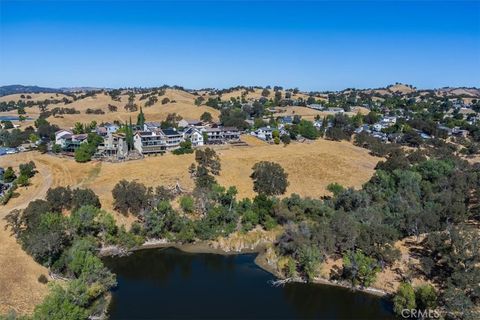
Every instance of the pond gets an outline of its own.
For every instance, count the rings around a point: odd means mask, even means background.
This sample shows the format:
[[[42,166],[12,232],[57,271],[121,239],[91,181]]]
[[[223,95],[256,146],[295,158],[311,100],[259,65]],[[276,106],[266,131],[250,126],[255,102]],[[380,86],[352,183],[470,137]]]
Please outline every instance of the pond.
[[[274,276],[254,264],[255,254],[228,255],[189,253],[172,248],[139,250],[126,257],[108,257],[104,259],[106,265],[117,274],[118,286],[112,293],[112,299],[109,309],[110,319],[156,319],[160,318],[207,319],[246,319],[394,319],[389,302],[379,297],[338,287],[317,284],[291,283],[278,287],[271,286],[270,281],[275,280]]]

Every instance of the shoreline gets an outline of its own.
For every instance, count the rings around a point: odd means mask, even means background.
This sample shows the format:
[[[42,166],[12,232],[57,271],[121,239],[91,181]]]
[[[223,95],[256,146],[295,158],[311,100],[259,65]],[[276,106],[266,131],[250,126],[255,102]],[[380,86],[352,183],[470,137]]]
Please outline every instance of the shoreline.
[[[256,255],[254,263],[263,270],[271,274],[276,278],[280,280],[285,280],[285,278],[273,267],[267,262],[266,255],[266,248],[263,244],[254,248],[247,248],[237,251],[229,251],[222,249],[212,247],[208,241],[201,241],[185,244],[170,242],[162,240],[157,241],[148,241],[143,244],[128,251],[130,253],[137,251],[159,248],[174,248],[189,253],[219,254],[225,256],[243,254],[250,254],[255,253]],[[317,278],[311,283],[315,284],[326,285],[344,288],[353,291],[358,291],[386,299],[390,294],[378,289],[370,287],[365,288],[353,287],[348,284],[322,278]],[[105,252],[104,251],[103,256],[114,256],[117,254]],[[292,279],[291,282],[305,282],[298,279]]]

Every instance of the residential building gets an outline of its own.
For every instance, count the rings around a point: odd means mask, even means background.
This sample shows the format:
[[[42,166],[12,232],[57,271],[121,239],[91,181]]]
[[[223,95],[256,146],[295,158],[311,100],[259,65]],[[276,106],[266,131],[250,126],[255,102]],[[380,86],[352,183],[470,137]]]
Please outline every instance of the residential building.
[[[321,104],[310,104],[308,105],[307,106],[307,107],[312,109],[319,110],[323,110],[324,108],[325,107]]]
[[[67,139],[68,140],[72,138],[70,137],[74,134],[70,131],[66,130],[60,130],[55,132],[55,144],[59,145],[63,148],[65,147]]]
[[[161,123],[159,122],[145,122],[143,126],[143,131],[153,131],[157,130],[161,128]]]
[[[185,128],[188,127],[202,128],[204,127],[204,123],[202,121],[198,120],[189,120],[183,119],[178,122],[178,126],[181,127]]]
[[[207,135],[207,144],[221,144],[229,142],[240,141],[240,133],[238,129],[234,127],[216,127],[206,128],[203,132]]]
[[[335,107],[331,108],[328,108],[327,111],[330,112],[339,113],[343,113],[346,111],[342,108]]]
[[[96,133],[99,135],[104,137],[108,135],[109,134],[114,133],[119,130],[119,126],[115,124],[108,123],[104,123],[106,124],[101,125],[96,128]]]
[[[120,133],[109,133],[104,139],[103,143],[101,143],[98,147],[97,155],[100,156],[108,157],[125,158],[128,154],[128,148],[126,140],[125,135]]]
[[[167,149],[166,140],[161,129],[156,131],[139,131],[135,133],[134,138],[134,148],[142,154],[147,155],[151,154],[164,153]]]
[[[75,134],[70,136],[70,138],[65,140],[65,144],[63,148],[64,152],[74,152],[81,144],[86,143],[87,143],[88,134]]]
[[[198,129],[193,127],[189,127],[183,131],[183,139],[187,141],[187,139],[191,141],[193,147],[202,146],[204,145],[204,140],[203,133]]]
[[[167,129],[162,129],[161,132],[162,132],[164,137],[165,137],[165,141],[167,150],[173,150],[178,148],[181,141],[182,143],[183,139],[183,133],[178,131],[174,128],[171,128]]]
[[[454,127],[452,130],[452,134],[456,136],[463,137],[467,137],[469,133],[469,131],[467,130],[461,129],[458,127]]]
[[[251,133],[254,137],[255,136],[260,139],[267,141],[271,140],[273,137],[273,129],[269,126],[265,127],[263,127],[259,128],[253,132]]]

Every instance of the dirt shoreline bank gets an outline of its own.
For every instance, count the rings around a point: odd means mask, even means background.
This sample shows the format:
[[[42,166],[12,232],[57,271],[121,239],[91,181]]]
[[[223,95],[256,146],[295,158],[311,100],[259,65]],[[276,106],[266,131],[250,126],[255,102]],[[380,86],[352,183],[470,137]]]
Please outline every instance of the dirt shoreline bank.
[[[266,246],[261,246],[254,248],[250,248],[232,251],[212,247],[208,241],[201,241],[188,244],[181,244],[179,243],[158,241],[144,244],[139,247],[133,248],[130,252],[159,248],[175,248],[182,251],[190,253],[204,253],[226,255],[232,255],[253,253],[257,254],[254,261],[257,266],[270,273],[275,277],[281,280],[285,279],[278,271],[267,262],[266,253]],[[371,287],[363,288],[353,287],[345,283],[342,283],[322,278],[317,278],[311,283],[340,287],[354,291],[358,291],[384,298],[389,296],[389,293]],[[101,254],[105,256],[110,255],[116,255],[105,252]],[[292,282],[301,282],[298,280],[292,280]]]

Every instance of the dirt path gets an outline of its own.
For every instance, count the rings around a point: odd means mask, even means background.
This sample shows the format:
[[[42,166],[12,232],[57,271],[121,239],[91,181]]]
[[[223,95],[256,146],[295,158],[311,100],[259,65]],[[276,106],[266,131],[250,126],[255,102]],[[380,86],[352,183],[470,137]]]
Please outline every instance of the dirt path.
[[[47,286],[38,282],[38,278],[41,274],[48,275],[48,270],[38,264],[27,254],[23,251],[21,247],[5,228],[5,224],[4,217],[12,210],[25,208],[31,200],[44,198],[53,181],[51,171],[48,166],[35,159],[35,161],[38,173],[32,179],[32,185],[27,188],[21,188],[17,189],[19,196],[13,199],[5,206],[0,207],[0,309],[0,314],[6,313],[12,310],[20,314],[31,313],[34,306],[42,301],[47,292]],[[21,157],[3,158],[0,161],[1,166],[11,166],[15,168],[21,163],[24,163],[34,159],[35,155],[28,153],[24,153]]]
[[[2,219],[11,211],[17,209],[23,209],[32,201],[38,199],[44,199],[48,190],[52,186],[53,180],[52,173],[49,167],[40,161],[35,158],[36,169],[38,172],[35,177],[35,181],[33,181],[31,186],[26,188],[22,188],[19,190],[20,194],[19,198],[14,198],[5,206],[0,209],[0,219]],[[24,162],[27,162],[31,160],[34,160],[32,155],[26,152]],[[41,183],[36,183],[37,181]]]

